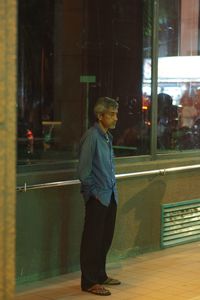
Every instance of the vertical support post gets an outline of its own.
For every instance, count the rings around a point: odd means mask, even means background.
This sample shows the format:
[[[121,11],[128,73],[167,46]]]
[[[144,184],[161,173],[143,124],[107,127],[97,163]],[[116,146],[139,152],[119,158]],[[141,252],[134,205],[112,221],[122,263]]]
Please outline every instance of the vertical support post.
[[[89,121],[89,83],[95,83],[96,81],[96,76],[94,75],[81,75],[80,78],[80,82],[82,83],[86,83],[86,94],[85,111],[85,118],[84,122],[85,126],[84,130],[87,130],[88,129]]]
[[[89,122],[89,115],[88,117],[89,111],[89,82],[87,82],[86,85],[86,106],[85,110],[86,108],[85,119],[85,130],[89,129],[88,128]]]
[[[153,25],[152,40],[152,76],[151,89],[152,93],[151,110],[151,121],[152,119],[151,128],[151,153],[152,159],[156,159],[157,145],[157,112],[158,108],[157,97],[157,87],[158,67],[158,28],[159,8],[159,0],[154,0],[153,3],[153,22],[152,27]]]
[[[0,109],[0,300],[10,300],[14,299],[15,283],[15,201],[16,185],[15,181],[16,175],[15,167],[16,163],[15,159],[16,153],[16,81],[16,30],[17,26],[16,21],[17,9],[16,0],[7,0],[5,1],[0,1],[0,104],[1,102]]]

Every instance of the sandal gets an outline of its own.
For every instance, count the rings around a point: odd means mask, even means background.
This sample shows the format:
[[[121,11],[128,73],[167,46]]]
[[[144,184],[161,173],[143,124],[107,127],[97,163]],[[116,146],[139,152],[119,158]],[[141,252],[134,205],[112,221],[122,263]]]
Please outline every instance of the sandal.
[[[103,284],[108,285],[120,285],[121,283],[119,280],[108,277],[103,283]]]
[[[96,284],[91,287],[92,288],[87,289],[83,289],[83,291],[91,293],[97,295],[103,296],[107,296],[111,295],[111,292],[103,287],[102,285]]]

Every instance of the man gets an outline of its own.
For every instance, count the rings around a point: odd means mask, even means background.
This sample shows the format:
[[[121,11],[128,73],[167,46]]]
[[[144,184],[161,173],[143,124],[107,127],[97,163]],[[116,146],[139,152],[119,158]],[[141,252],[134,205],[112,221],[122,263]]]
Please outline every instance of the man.
[[[110,291],[103,286],[106,285],[115,285],[120,284],[120,281],[108,277],[106,271],[106,257],[111,244],[114,232],[117,206],[117,194],[115,176],[113,161],[112,136],[108,129],[114,129],[117,121],[118,107],[118,103],[113,99],[106,97],[100,97],[95,105],[94,110],[97,122],[91,128],[87,130],[80,142],[80,152],[78,170],[79,178],[81,182],[81,189],[85,202],[85,221],[81,244],[80,257],[81,270],[82,274],[81,279],[81,288],[84,291],[103,296],[111,295]]]

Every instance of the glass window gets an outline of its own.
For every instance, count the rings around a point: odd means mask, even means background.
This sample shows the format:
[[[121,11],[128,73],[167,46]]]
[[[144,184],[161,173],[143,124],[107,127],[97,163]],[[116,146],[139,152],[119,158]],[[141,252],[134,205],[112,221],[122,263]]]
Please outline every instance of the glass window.
[[[93,106],[98,97],[105,96],[115,98],[119,103],[119,119],[117,127],[113,132],[114,140],[114,150],[116,156],[130,156],[150,153],[150,111],[151,93],[150,64],[145,62],[151,59],[151,29],[152,25],[151,6],[151,1],[131,0],[118,1],[94,0],[83,1],[29,0],[18,0],[18,124],[18,164],[28,166],[66,161],[76,159],[79,141],[83,133],[94,122],[93,111]]]
[[[200,149],[200,81],[199,70],[200,66],[199,45],[200,22],[199,15],[200,11],[199,0],[194,0],[190,1],[184,0],[160,0],[159,7],[159,39],[158,76],[158,147],[159,151],[174,150],[179,150]]]

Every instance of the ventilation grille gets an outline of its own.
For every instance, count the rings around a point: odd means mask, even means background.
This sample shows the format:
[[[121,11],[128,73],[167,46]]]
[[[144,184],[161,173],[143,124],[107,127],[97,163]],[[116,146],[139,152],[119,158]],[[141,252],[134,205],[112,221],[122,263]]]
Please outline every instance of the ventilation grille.
[[[189,242],[200,240],[200,200],[193,200],[191,201],[187,201],[181,202],[174,204],[170,204],[162,205],[162,214],[161,235],[161,246],[163,248]]]

